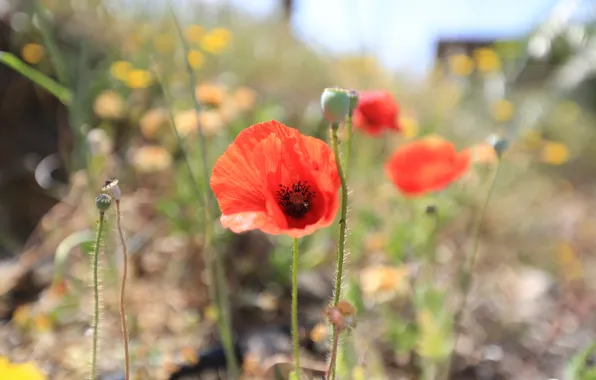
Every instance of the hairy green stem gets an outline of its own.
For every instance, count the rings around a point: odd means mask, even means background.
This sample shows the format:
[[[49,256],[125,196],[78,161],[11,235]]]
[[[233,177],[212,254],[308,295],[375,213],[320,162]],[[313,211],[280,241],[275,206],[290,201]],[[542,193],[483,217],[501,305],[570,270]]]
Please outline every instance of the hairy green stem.
[[[348,191],[346,179],[342,166],[339,151],[338,131],[339,123],[336,122],[331,124],[332,134],[332,146],[341,183],[341,206],[340,213],[338,245],[337,256],[337,265],[335,285],[333,306],[337,308],[341,294],[343,272],[344,256],[345,254],[344,249],[346,233],[347,206],[348,196]],[[335,341],[338,337],[339,332],[334,327],[332,340]],[[333,379],[335,375],[335,366],[332,362],[331,371],[331,378]],[[337,353],[331,353],[332,357]],[[335,348],[337,351],[337,344]]]
[[[350,166],[351,153],[352,143],[352,131],[353,127],[352,118],[352,113],[350,112],[347,117],[345,125],[346,131],[346,140],[345,159],[344,163],[345,169],[345,178],[347,183],[349,178]]]
[[[454,318],[455,340],[447,366],[447,370],[444,375],[448,377],[453,361],[454,353],[457,346],[461,331],[461,324],[463,316],[468,304],[472,281],[473,273],[478,254],[480,239],[480,233],[483,219],[494,189],[496,181],[501,164],[501,160],[499,159],[496,165],[490,184],[489,188],[475,222],[475,229],[473,237],[473,250],[467,261],[467,265],[465,265],[462,271],[460,279],[460,286],[464,296],[463,301]]]
[[[128,269],[128,257],[127,248],[121,224],[122,215],[120,205],[120,200],[116,199],[117,223],[117,228],[123,251],[123,270],[121,282],[119,305],[120,311],[122,335],[124,348],[125,366],[125,379],[130,380],[130,368],[129,345],[129,341],[125,309],[125,291]]]
[[[298,239],[294,237],[293,242],[292,269],[292,297],[291,316],[293,348],[295,371],[297,379],[300,379],[300,362],[299,364],[300,356],[299,343],[298,312],[298,283],[297,279],[298,269]]]
[[[93,329],[93,335],[91,359],[91,380],[96,380],[96,368],[97,358],[98,338],[99,314],[99,275],[98,271],[99,261],[99,253],[102,233],[103,229],[105,212],[100,210],[93,255],[92,274],[94,297],[94,310],[92,327]]]
[[[208,182],[209,174],[207,147],[202,125],[199,120],[198,124],[199,148],[201,156],[203,177],[202,186],[202,191],[204,199],[204,228],[205,235],[204,246],[209,280],[209,291],[212,302],[216,305],[221,316],[218,320],[218,325],[225,352],[228,376],[233,379],[237,379],[239,372],[235,354],[231,324],[229,300],[227,294],[223,260],[221,256],[208,249],[211,238],[211,224],[212,218],[211,193]],[[200,113],[201,107],[195,91],[196,81],[196,76],[187,58],[190,50],[179,21],[169,1],[168,6],[183,49],[185,65],[189,79],[189,85],[197,118]],[[197,178],[193,176],[193,182]]]

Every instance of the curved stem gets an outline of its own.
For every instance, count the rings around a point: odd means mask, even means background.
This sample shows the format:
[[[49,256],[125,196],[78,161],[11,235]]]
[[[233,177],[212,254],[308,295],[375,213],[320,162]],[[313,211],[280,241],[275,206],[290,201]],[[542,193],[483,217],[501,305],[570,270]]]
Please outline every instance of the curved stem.
[[[345,177],[346,183],[349,177],[350,165],[351,154],[352,142],[352,126],[353,128],[352,119],[352,114],[350,113],[347,118],[345,123],[346,129],[346,142],[345,159],[344,163],[345,169]]]
[[[100,211],[93,255],[92,268],[92,276],[94,296],[94,307],[93,322],[92,326],[93,330],[92,353],[91,360],[91,380],[96,380],[96,369],[97,357],[98,337],[99,315],[99,281],[98,277],[99,255],[99,249],[101,240],[101,236],[103,229],[105,212]]]
[[[456,334],[454,344],[453,346],[445,375],[448,376],[452,365],[454,353],[457,346],[461,330],[461,324],[464,312],[468,305],[474,267],[477,259],[480,239],[480,231],[485,212],[491,198],[496,180],[501,164],[500,158],[497,162],[491,181],[489,189],[477,217],[475,225],[473,248],[471,255],[468,259],[468,263],[464,268],[461,275],[460,283],[464,298],[461,306],[457,312],[455,318],[455,324],[454,326]]]
[[[342,166],[339,151],[337,130],[338,132],[339,123],[333,123],[331,127],[332,131],[332,146],[341,183],[341,200],[340,219],[339,223],[340,227],[339,231],[337,257],[337,265],[335,285],[333,306],[337,307],[340,299],[341,293],[343,273],[344,256],[345,254],[344,250],[346,231],[347,208],[348,192],[346,178]],[[334,327],[332,340],[335,342],[338,338],[339,332]],[[335,377],[335,363],[331,363],[331,378]],[[339,348],[335,345],[335,351]],[[331,353],[332,357],[337,353]]]
[[[121,282],[119,306],[120,309],[121,325],[123,339],[125,360],[125,380],[130,380],[130,368],[129,345],[128,331],[125,310],[125,291],[128,269],[128,259],[127,248],[121,224],[122,213],[120,207],[120,201],[116,199],[117,223],[117,228],[123,251],[123,270]]]
[[[293,348],[296,379],[300,379],[300,364],[299,362],[300,358],[299,343],[298,320],[298,283],[297,279],[298,267],[298,239],[294,237],[293,242],[292,269],[292,299],[291,316]]]

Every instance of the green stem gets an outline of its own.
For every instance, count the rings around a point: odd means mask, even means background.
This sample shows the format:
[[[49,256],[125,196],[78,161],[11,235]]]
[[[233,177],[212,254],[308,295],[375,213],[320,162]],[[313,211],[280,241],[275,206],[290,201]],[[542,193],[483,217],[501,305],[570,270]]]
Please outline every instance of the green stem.
[[[239,372],[234,349],[230,313],[230,306],[226,287],[227,283],[224,276],[224,266],[222,257],[209,250],[208,246],[211,239],[211,233],[210,229],[212,208],[211,203],[211,194],[208,182],[209,174],[208,158],[206,142],[201,122],[198,121],[199,148],[201,156],[203,177],[202,186],[202,191],[204,199],[204,233],[205,237],[204,250],[206,257],[208,277],[210,277],[209,286],[209,291],[212,302],[217,306],[222,318],[218,318],[218,325],[225,352],[228,376],[233,379],[237,379]],[[171,5],[168,1],[168,7],[177,31],[183,49],[185,65],[189,79],[189,85],[197,117],[199,116],[201,107],[195,91],[196,81],[196,76],[187,58],[190,50],[181,26]],[[196,181],[194,175],[192,180]]]
[[[0,62],[3,63],[51,93],[59,99],[64,105],[70,105],[72,98],[72,94],[68,89],[41,72],[31,67],[10,53],[0,51]]]
[[[300,379],[300,365],[299,361],[300,357],[299,344],[298,319],[298,283],[297,279],[298,267],[298,239],[294,237],[293,242],[292,269],[292,299],[291,316],[293,348],[296,379]]]
[[[468,304],[472,281],[473,272],[477,258],[480,240],[480,233],[483,219],[494,189],[499,170],[501,165],[501,161],[499,158],[491,180],[490,186],[475,222],[475,228],[473,240],[473,249],[467,263],[462,272],[460,279],[460,284],[464,297],[462,304],[455,316],[455,340],[448,364],[447,371],[445,372],[445,376],[449,376],[449,372],[452,365],[454,353],[457,346],[461,330],[461,324],[464,312],[466,309]]]
[[[94,303],[93,326],[92,324],[93,332],[91,364],[91,380],[96,380],[96,367],[97,357],[98,337],[99,315],[99,281],[98,277],[99,255],[99,249],[101,240],[101,236],[103,229],[105,212],[101,211],[99,213],[99,219],[93,255],[92,276],[94,295]]]
[[[352,120],[352,116],[351,111],[346,120],[345,127],[346,125],[346,142],[345,159],[344,163],[345,169],[345,178],[347,183],[348,180],[350,169],[351,150],[352,146],[352,127],[353,125]]]
[[[347,203],[348,199],[348,191],[346,179],[342,166],[339,152],[337,131],[340,123],[332,123],[332,146],[341,183],[341,194],[340,225],[338,241],[337,262],[337,267],[335,285],[333,306],[337,307],[340,299],[341,293],[343,273],[345,236],[346,236]],[[335,341],[338,337],[339,332],[334,327],[332,340]],[[332,363],[331,374],[331,379],[335,378],[335,364]],[[332,357],[337,353],[331,353]]]
[[[69,80],[67,67],[61,54],[51,29],[52,22],[48,15],[47,11],[39,0],[36,5],[36,14],[38,18],[40,29],[45,46],[49,53],[48,57],[53,66],[59,81],[65,86],[69,87],[70,80]]]

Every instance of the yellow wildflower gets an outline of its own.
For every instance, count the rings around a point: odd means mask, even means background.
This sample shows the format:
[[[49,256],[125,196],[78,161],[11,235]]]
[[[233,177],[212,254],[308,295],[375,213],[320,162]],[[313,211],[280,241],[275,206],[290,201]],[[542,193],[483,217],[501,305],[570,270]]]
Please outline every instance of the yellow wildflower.
[[[512,103],[506,100],[502,99],[495,102],[491,105],[491,113],[493,117],[497,122],[504,123],[508,122],[512,119],[514,112],[514,108]]]
[[[257,96],[256,92],[252,89],[248,87],[241,87],[236,89],[232,95],[235,103],[238,108],[243,111],[247,111],[252,110],[256,102]]]
[[[125,81],[128,77],[129,73],[133,70],[133,67],[131,63],[126,61],[117,61],[111,64],[110,71],[111,75],[116,79],[120,80],[121,81]]]
[[[200,120],[202,128],[203,133],[207,136],[211,136],[216,134],[225,127],[224,121],[222,116],[219,111],[213,110],[205,110],[200,112]]]
[[[474,68],[474,61],[468,56],[464,54],[454,54],[449,56],[448,60],[450,71],[454,74],[458,76],[464,77],[468,76],[473,72]]]
[[[140,172],[147,173],[164,171],[170,168],[173,160],[169,152],[161,146],[155,145],[151,145],[138,148],[133,153],[131,161],[133,166]]]
[[[548,164],[555,165],[561,165],[567,162],[570,155],[568,147],[564,143],[553,141],[545,141],[542,147],[541,156],[541,161]]]
[[[197,50],[192,50],[188,52],[187,59],[189,64],[193,69],[197,69],[203,66],[204,60],[204,54]]]
[[[226,91],[225,88],[219,85],[205,83],[200,85],[196,87],[195,92],[199,102],[213,106],[217,106],[221,105],[226,95]]]
[[[146,112],[139,121],[139,125],[141,133],[145,138],[149,140],[153,140],[158,137],[160,132],[165,125],[169,124],[169,115],[167,110],[159,108],[157,109],[152,109]]]
[[[379,265],[365,268],[361,271],[360,278],[361,287],[363,295],[366,299],[370,299],[380,303],[390,299],[396,295],[406,293],[408,289],[408,278],[409,274],[406,266],[401,266],[395,267]]]
[[[5,357],[0,357],[0,378],[8,380],[46,380],[47,378],[45,374],[32,362],[22,363],[23,364],[12,363]]]
[[[124,99],[118,92],[110,90],[106,90],[98,95],[94,103],[94,110],[95,114],[101,118],[106,119],[118,119],[124,116],[125,110],[125,103]]]
[[[30,43],[25,45],[22,49],[21,54],[24,61],[30,64],[37,64],[42,61],[45,56],[45,51],[44,47],[38,44],[34,43]]]
[[[405,116],[400,118],[399,123],[401,129],[401,133],[405,138],[410,139],[415,137],[418,135],[419,127],[418,120],[413,117],[409,117]]]
[[[501,70],[501,60],[499,56],[493,49],[487,48],[479,48],[475,50],[474,55],[475,60],[478,71],[485,73],[495,72]]]
[[[187,110],[177,113],[174,118],[175,120],[175,126],[180,135],[185,136],[189,135],[197,130],[198,121],[197,112],[193,109],[189,109],[191,110]]]
[[[150,86],[152,82],[152,76],[150,72],[145,70],[140,70],[136,69],[129,72],[127,76],[125,81],[128,87],[135,89],[146,88]]]
[[[222,28],[215,28],[201,37],[200,44],[201,48],[205,51],[212,54],[221,54],[226,48],[229,44],[231,40],[232,35],[230,31],[226,29]]]
[[[352,370],[352,379],[357,380],[365,380],[367,377],[363,366],[359,365],[356,365]]]
[[[317,342],[321,342],[327,338],[329,334],[329,329],[326,324],[322,323],[319,323],[315,325],[315,327],[311,330],[310,335],[310,339],[314,342],[319,343]]]
[[[557,260],[563,276],[567,281],[571,281],[579,279],[583,276],[583,272],[582,263],[574,249],[569,243],[561,243],[558,247],[556,252]]]
[[[495,150],[493,146],[489,143],[481,143],[474,145],[471,149],[474,162],[485,164],[491,164],[496,163],[498,158]]]
[[[186,30],[186,36],[189,41],[196,43],[200,43],[201,41],[201,37],[202,37],[204,33],[204,29],[202,26],[196,25],[190,25]]]

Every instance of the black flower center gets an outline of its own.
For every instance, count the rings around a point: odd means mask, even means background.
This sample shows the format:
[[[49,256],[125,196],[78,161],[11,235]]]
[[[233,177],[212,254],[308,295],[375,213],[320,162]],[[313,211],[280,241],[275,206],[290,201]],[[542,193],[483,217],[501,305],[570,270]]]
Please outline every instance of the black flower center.
[[[276,193],[279,205],[285,214],[290,217],[296,219],[300,219],[304,217],[309,210],[312,204],[312,200],[315,196],[315,192],[310,190],[310,186],[301,181],[299,181],[290,186],[279,185],[279,189]]]

